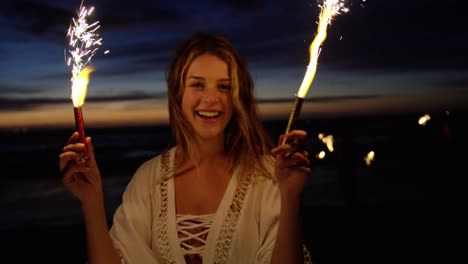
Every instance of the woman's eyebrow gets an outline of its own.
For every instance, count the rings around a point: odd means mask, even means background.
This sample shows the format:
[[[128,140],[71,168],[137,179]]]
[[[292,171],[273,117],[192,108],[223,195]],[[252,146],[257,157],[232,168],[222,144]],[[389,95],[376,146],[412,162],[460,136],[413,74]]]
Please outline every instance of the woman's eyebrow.
[[[201,80],[205,80],[205,78],[200,76],[194,76],[190,75],[192,76],[187,76],[187,79],[191,79],[192,77],[192,79]]]

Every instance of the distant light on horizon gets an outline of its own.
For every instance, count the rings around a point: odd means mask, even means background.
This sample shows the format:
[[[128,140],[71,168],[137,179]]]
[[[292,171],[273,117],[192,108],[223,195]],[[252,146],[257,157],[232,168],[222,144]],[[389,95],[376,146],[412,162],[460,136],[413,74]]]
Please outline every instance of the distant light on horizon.
[[[424,114],[426,115],[421,116],[418,121],[418,124],[422,126],[425,126],[428,122],[429,121],[431,120],[431,116],[428,114]]]
[[[375,153],[374,151],[370,151],[364,158],[364,160],[367,166],[370,166],[373,161],[374,161],[375,157]]]
[[[334,142],[334,138],[333,135],[325,135],[324,133],[320,133],[319,132],[318,137],[327,147],[330,152],[333,152],[334,150],[334,145],[333,147]]]
[[[326,152],[324,151],[320,151],[320,152],[316,154],[316,158],[321,160],[325,158],[326,154]]]

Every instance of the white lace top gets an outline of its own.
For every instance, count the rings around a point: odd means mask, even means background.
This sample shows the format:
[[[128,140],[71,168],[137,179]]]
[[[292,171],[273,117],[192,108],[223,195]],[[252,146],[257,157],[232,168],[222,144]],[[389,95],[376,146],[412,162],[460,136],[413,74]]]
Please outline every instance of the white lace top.
[[[214,214],[202,215],[176,214],[177,230],[181,246],[182,252],[185,257],[191,257],[187,255],[197,255],[203,258],[202,254],[206,244],[206,239],[211,225],[212,225]]]
[[[117,250],[121,253],[122,262],[134,264],[147,263],[155,264],[176,263],[187,263],[186,256],[201,256],[204,264],[223,263],[229,264],[246,263],[259,264],[270,263],[279,223],[280,203],[280,193],[276,183],[268,179],[253,182],[251,176],[240,177],[237,170],[235,170],[217,210],[210,220],[205,219],[186,225],[189,219],[177,216],[175,205],[175,190],[173,174],[173,162],[175,154],[175,147],[167,152],[144,163],[136,172],[130,181],[123,195],[121,204],[117,209],[114,215],[110,235]],[[201,229],[191,233],[194,225]],[[310,264],[310,256],[303,261]],[[190,263],[202,263],[191,259]]]

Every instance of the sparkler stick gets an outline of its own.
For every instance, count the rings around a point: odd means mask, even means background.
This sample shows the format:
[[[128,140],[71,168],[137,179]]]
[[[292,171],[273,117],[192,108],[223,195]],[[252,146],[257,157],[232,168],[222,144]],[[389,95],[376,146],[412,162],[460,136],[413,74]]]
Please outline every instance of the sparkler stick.
[[[327,26],[330,24],[333,17],[341,12],[349,12],[348,8],[344,7],[344,0],[324,0],[319,17],[317,32],[315,37],[309,48],[310,57],[310,61],[302,83],[295,97],[295,101],[289,118],[285,134],[287,134],[295,125],[296,120],[299,116],[304,99],[311,85],[316,73],[318,57],[320,53],[320,48],[327,35]],[[287,139],[286,136],[283,140],[282,144],[286,143]]]
[[[85,143],[85,138],[84,123],[82,109],[85,100],[89,79],[89,75],[93,70],[93,68],[88,66],[87,65],[98,50],[97,46],[102,45],[102,38],[98,38],[97,30],[100,26],[98,21],[93,22],[90,24],[87,23],[88,18],[94,10],[94,8],[86,8],[82,2],[79,9],[77,18],[73,18],[72,23],[69,28],[67,35],[69,38],[70,56],[67,60],[67,64],[69,67],[72,63],[72,78],[71,76],[72,89],[71,97],[74,107],[75,125],[77,130],[80,135],[79,139],[81,143]],[[87,158],[88,156],[87,148],[85,146],[84,157]]]
[[[81,107],[74,107],[75,126],[79,134],[79,141],[83,143],[85,142],[85,137],[84,126],[84,122],[83,118],[82,109]],[[87,157],[87,149],[85,146],[84,152],[84,156]]]

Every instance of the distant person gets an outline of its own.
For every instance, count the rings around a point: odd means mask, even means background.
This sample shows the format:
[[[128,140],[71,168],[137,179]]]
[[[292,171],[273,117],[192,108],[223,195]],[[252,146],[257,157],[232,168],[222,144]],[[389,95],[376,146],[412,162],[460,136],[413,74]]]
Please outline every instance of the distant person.
[[[444,139],[447,143],[452,143],[452,134],[449,122],[450,118],[449,117],[450,113],[449,111],[445,111],[444,114],[444,118],[442,126],[442,132]]]
[[[109,232],[105,212],[101,178],[90,137],[86,137],[86,147],[89,152],[89,159],[83,159],[85,145],[78,142],[78,132],[72,135],[59,157],[59,163],[64,186],[80,201],[86,230],[88,263],[310,263],[310,255],[302,243],[300,213],[300,197],[311,171],[309,158],[303,148],[306,137],[306,131],[294,130],[287,134],[288,143],[273,148],[258,116],[253,93],[253,81],[243,58],[227,39],[221,36],[202,33],[196,33],[180,45],[166,73],[170,122],[176,145],[157,156],[147,161],[139,167],[126,188],[122,200],[113,217],[112,226]]]

